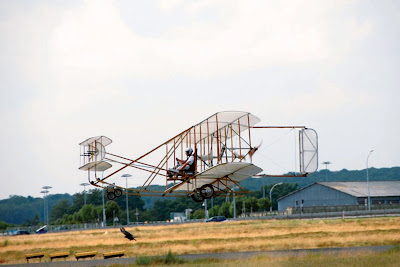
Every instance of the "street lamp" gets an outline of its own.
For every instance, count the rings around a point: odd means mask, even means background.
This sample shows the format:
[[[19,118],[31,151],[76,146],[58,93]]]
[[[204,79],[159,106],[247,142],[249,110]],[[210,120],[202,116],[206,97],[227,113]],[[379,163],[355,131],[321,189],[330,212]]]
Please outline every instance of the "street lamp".
[[[43,190],[39,192],[42,193],[43,193],[44,209],[43,220],[43,224],[46,225],[46,193],[50,192],[47,190]]]
[[[270,212],[272,212],[272,191],[274,188],[275,187],[284,183],[281,182],[279,183],[278,183],[273,186],[272,187],[270,190],[270,202],[271,200]]]
[[[86,205],[86,189],[85,189],[87,185],[88,187],[89,183],[81,183],[80,185],[84,187],[84,205]]]
[[[126,204],[127,221],[127,225],[129,225],[129,216],[128,201],[128,185],[127,181],[128,177],[129,177],[133,176],[129,174],[124,174],[121,176],[126,178]]]
[[[370,151],[367,158],[366,165],[367,179],[367,183],[368,199],[368,209],[370,212],[370,195],[369,182],[369,178],[368,169],[369,169],[368,165],[368,161],[370,156],[373,151],[374,150],[370,150]]]
[[[105,207],[104,192],[104,188],[101,189],[102,194],[102,198],[103,212],[103,227],[106,227],[106,218]]]
[[[46,224],[49,225],[49,218],[48,203],[48,193],[49,191],[47,190],[53,188],[50,186],[43,186],[42,189],[45,189],[43,190],[48,192],[45,192],[45,196],[46,202],[45,200],[46,206],[46,215],[47,221],[46,219]]]
[[[262,180],[263,194],[263,198],[265,198],[265,186],[263,177],[261,178]]]
[[[233,192],[233,211],[234,215],[233,213],[233,218],[236,218],[236,197],[235,190],[239,187],[235,186],[232,188]]]
[[[326,161],[321,163],[324,164],[326,167],[326,183],[328,181],[328,177],[327,168],[328,165],[332,163],[328,161]]]
[[[205,218],[208,219],[209,219],[207,207],[207,199],[204,199],[204,201],[202,205],[203,206],[205,207]]]

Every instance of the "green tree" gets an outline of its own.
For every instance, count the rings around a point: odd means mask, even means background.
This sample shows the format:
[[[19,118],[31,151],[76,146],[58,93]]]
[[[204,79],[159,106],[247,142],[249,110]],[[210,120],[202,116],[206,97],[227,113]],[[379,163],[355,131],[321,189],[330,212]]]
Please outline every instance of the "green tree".
[[[84,204],[84,197],[83,193],[75,193],[73,196],[73,202],[69,210],[70,215],[71,214],[75,212],[78,212]]]
[[[197,209],[193,214],[193,219],[201,219],[205,218],[205,211],[202,209]]]
[[[219,211],[220,207],[219,205],[215,205],[210,209],[209,210],[209,216],[212,217],[219,215]]]
[[[50,214],[50,219],[53,220],[59,219],[63,217],[66,213],[67,214],[70,209],[71,204],[70,203],[67,199],[60,199],[52,208]]]
[[[162,200],[160,199],[155,202],[153,207],[151,210],[152,217],[159,221],[169,219],[170,212],[171,212],[170,205],[172,201],[170,200]]]
[[[95,206],[92,204],[87,204],[82,207],[79,212],[80,217],[84,223],[94,222],[96,218]]]
[[[103,206],[101,205],[97,205],[99,206],[95,206],[95,213],[96,219],[98,222],[102,222],[103,220]]]
[[[224,216],[228,218],[231,217],[230,213],[230,209],[231,203],[229,202],[224,202],[220,207],[218,213],[218,215]]]
[[[7,222],[0,221],[0,229],[4,230],[8,227],[11,227],[15,225],[7,223],[5,223]]]
[[[257,203],[259,211],[260,210],[265,211],[269,209],[271,205],[271,203],[269,199],[270,198],[261,198],[259,199],[258,199]]]
[[[245,199],[237,197],[236,198],[236,216],[238,216],[242,213],[243,201]],[[231,205],[229,210],[230,214],[230,215],[233,219],[234,215],[234,206],[232,202],[232,205]]]
[[[73,223],[79,223],[83,222],[81,217],[79,213],[78,212],[74,212],[76,213],[73,213],[72,218]]]
[[[157,216],[151,211],[153,210],[146,210],[142,211],[139,211],[138,219],[143,222],[144,221],[155,221],[157,220]],[[135,212],[137,211],[131,211],[130,214],[131,221],[136,221],[136,217]]]
[[[258,206],[257,203],[258,201],[256,197],[252,196],[250,197],[248,197],[243,200],[245,200],[246,212],[254,212],[258,210]]]
[[[141,196],[131,195],[129,195],[128,198],[128,206],[130,210],[136,210],[137,207],[140,210],[144,210],[145,202],[142,200]],[[122,195],[124,196],[114,199],[117,203],[121,209],[126,211],[126,195]]]
[[[111,200],[112,201],[107,201],[106,205],[105,206],[106,216],[109,222],[110,220],[112,221],[114,217],[114,213],[116,217],[119,213],[120,209],[118,205],[115,201]]]
[[[102,205],[102,195],[103,191],[104,190],[95,188],[96,189],[91,189],[86,193],[87,203],[88,204],[92,204],[96,206],[101,205]]]

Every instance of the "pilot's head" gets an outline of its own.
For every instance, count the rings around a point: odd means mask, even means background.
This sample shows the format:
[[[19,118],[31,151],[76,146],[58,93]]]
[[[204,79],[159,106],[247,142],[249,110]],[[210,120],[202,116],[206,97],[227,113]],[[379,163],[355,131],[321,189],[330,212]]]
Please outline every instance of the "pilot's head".
[[[193,149],[191,148],[186,148],[185,151],[188,156],[192,155],[193,151]]]

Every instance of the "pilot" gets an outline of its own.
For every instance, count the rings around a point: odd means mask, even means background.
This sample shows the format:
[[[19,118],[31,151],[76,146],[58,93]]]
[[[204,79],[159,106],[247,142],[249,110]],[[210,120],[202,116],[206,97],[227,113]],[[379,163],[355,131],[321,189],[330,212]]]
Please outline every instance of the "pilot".
[[[194,173],[195,171],[195,159],[193,153],[193,149],[191,148],[186,148],[185,151],[187,158],[186,160],[182,160],[177,158],[176,159],[178,162],[177,166],[174,167],[176,168],[170,168],[168,171],[168,176],[171,177],[174,175],[172,174],[176,174],[180,172],[190,173]]]

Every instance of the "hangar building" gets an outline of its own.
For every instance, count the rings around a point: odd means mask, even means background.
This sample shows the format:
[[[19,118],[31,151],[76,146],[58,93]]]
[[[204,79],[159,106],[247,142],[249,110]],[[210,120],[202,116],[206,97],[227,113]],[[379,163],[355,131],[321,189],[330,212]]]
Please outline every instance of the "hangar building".
[[[284,211],[289,207],[295,208],[304,207],[327,206],[365,205],[367,204],[368,188],[366,182],[316,182],[291,193],[279,199],[278,200],[278,211]],[[375,181],[373,182],[369,182],[369,186],[371,205],[376,204],[400,204],[400,181]]]

